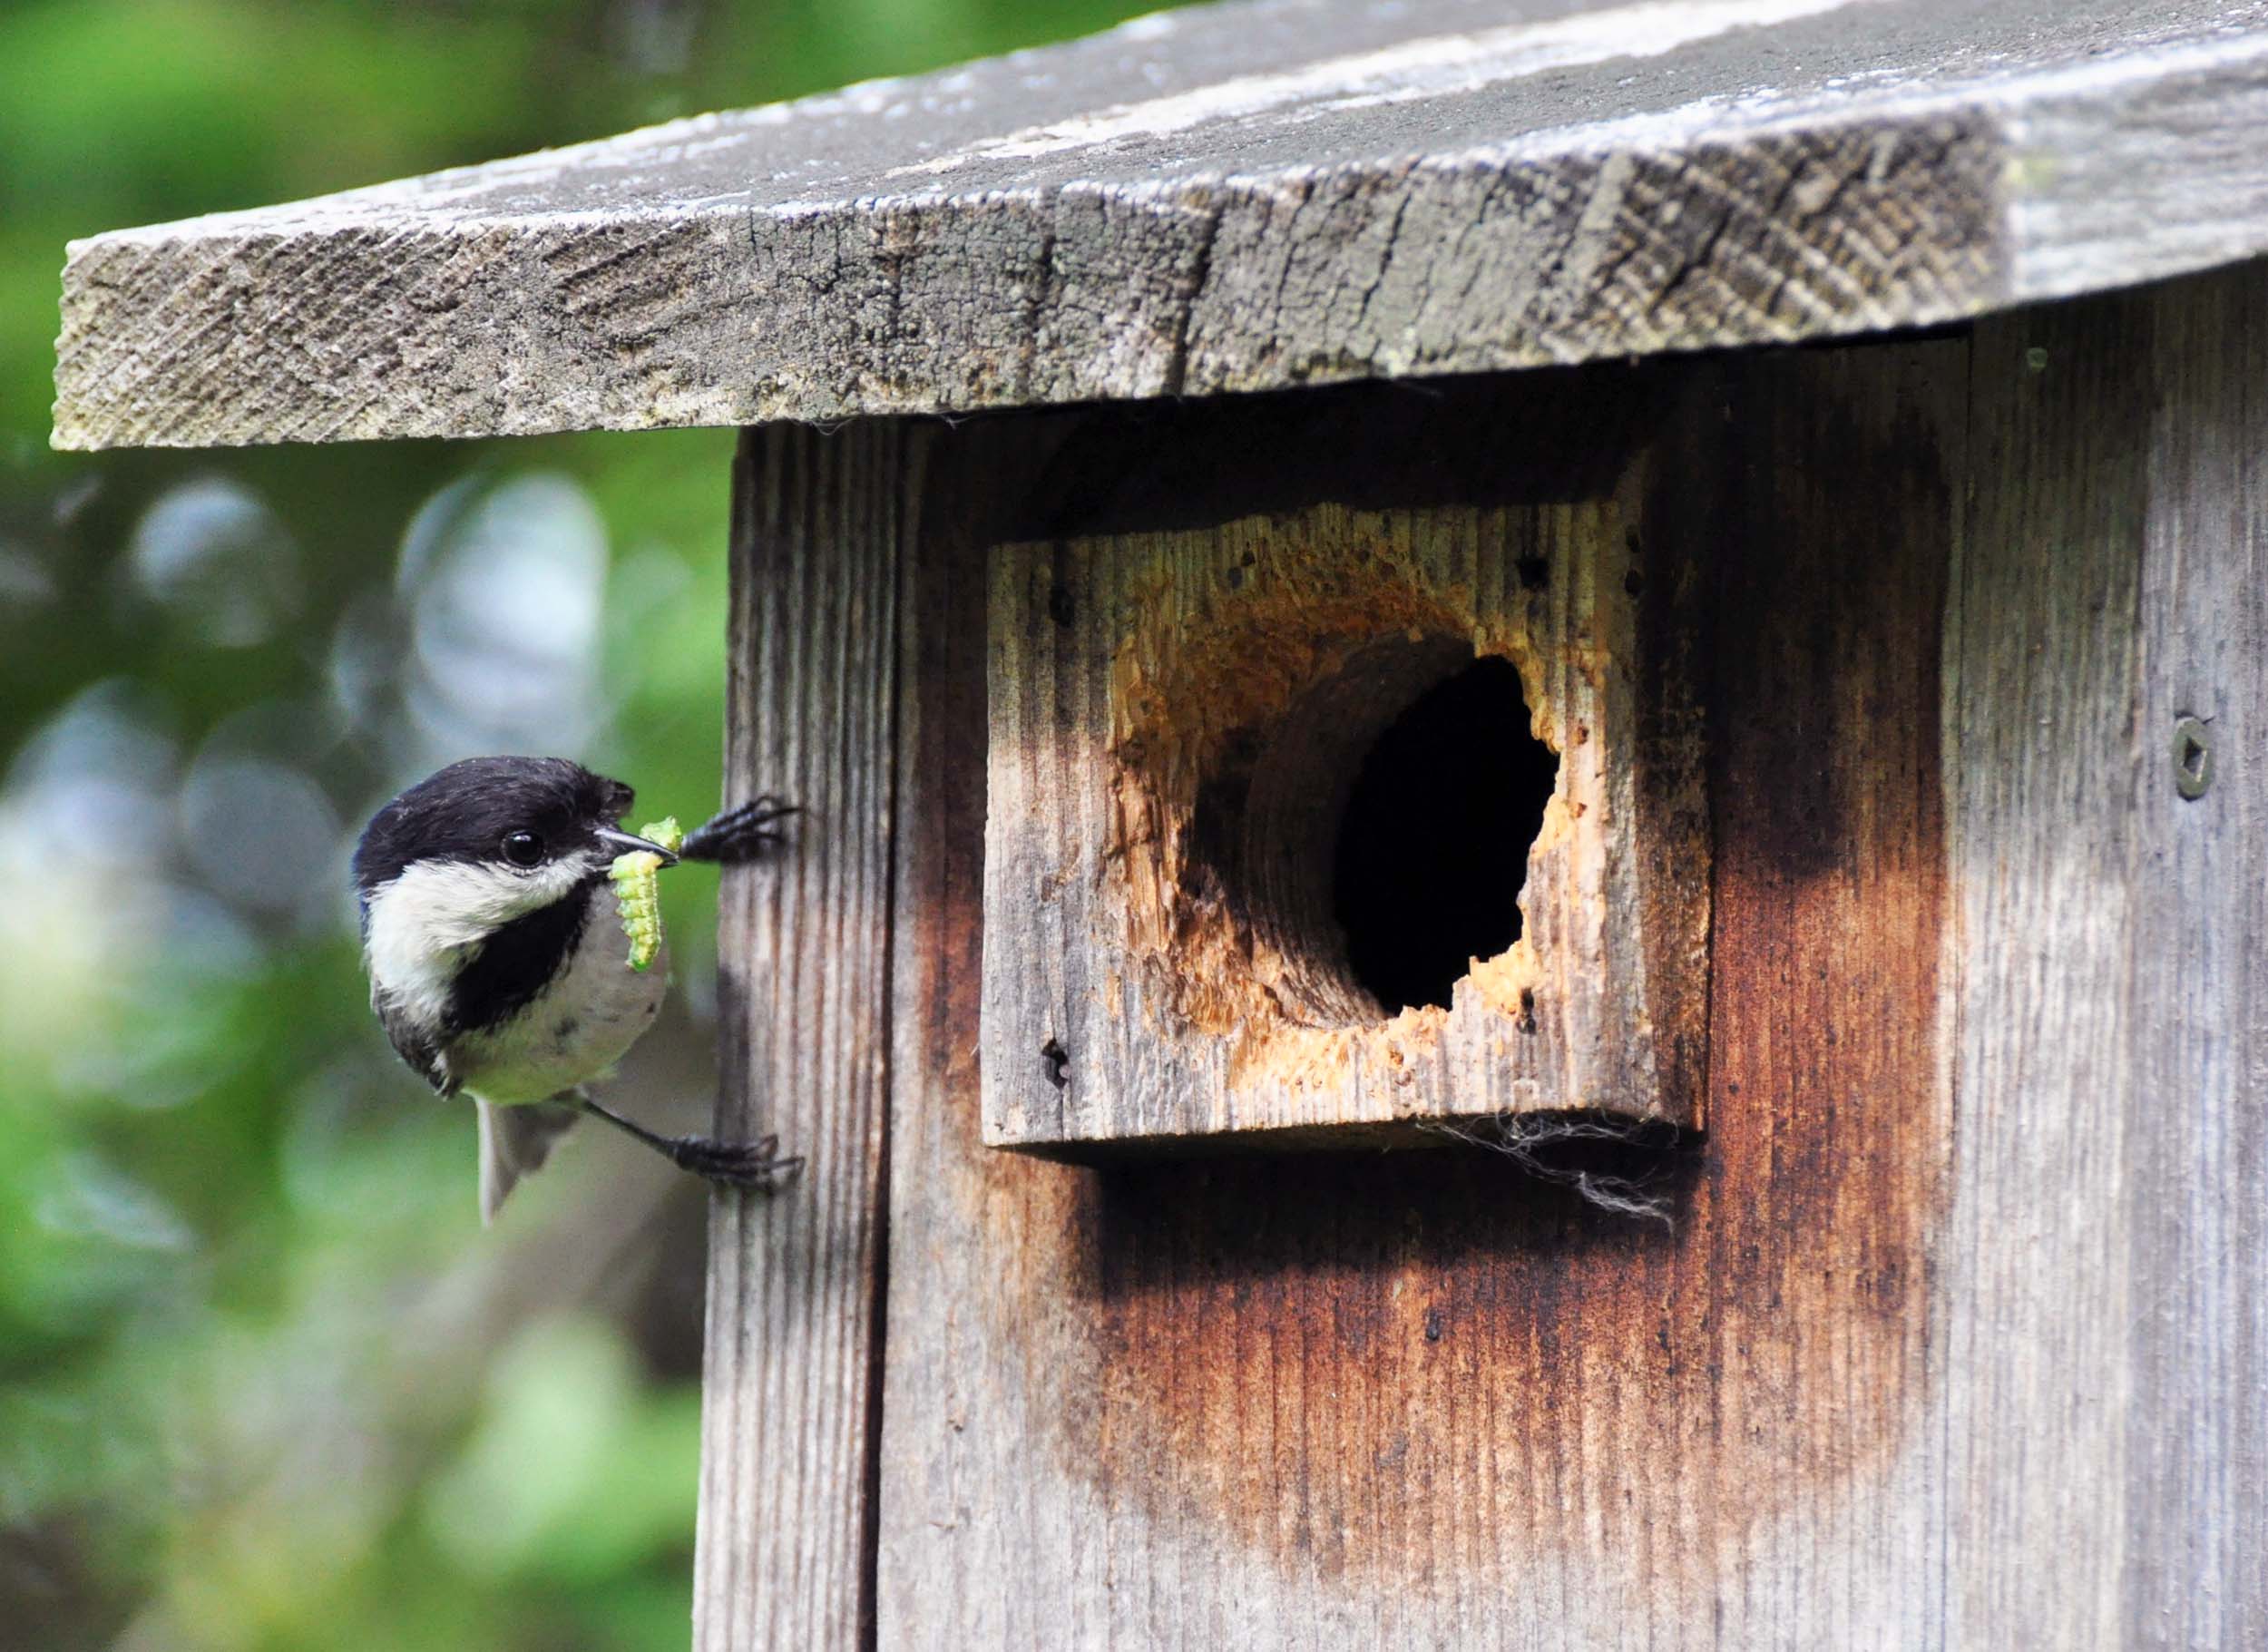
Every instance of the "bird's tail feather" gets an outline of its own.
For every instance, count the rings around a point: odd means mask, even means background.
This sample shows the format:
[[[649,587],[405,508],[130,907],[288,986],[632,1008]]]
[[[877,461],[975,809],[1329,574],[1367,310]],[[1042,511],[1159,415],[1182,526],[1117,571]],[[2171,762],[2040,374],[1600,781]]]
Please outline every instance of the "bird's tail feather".
[[[475,1097],[478,1121],[480,1205],[484,1227],[491,1225],[515,1185],[543,1167],[559,1138],[573,1126],[580,1115],[567,1108],[544,1105],[498,1107]]]

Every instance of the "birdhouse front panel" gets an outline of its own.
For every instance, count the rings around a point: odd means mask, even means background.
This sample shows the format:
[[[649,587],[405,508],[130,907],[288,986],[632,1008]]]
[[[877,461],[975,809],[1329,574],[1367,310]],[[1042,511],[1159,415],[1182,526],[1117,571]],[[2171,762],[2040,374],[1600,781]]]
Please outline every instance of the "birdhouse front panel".
[[[984,1058],[986,1141],[1067,1156],[1232,1138],[1329,1144],[1540,1112],[1597,1112],[1636,1126],[1695,1124],[1705,1061],[1709,861],[1699,699],[1688,677],[1691,574],[1642,542],[1630,502],[1615,492],[1578,502],[1372,510],[1326,503],[1194,528],[1004,544],[992,553]]]

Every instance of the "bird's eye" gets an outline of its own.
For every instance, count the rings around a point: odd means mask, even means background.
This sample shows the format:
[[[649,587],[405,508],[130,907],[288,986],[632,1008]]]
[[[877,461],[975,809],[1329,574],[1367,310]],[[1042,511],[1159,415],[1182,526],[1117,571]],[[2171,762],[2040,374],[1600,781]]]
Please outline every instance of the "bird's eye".
[[[511,864],[522,867],[533,867],[540,862],[543,854],[543,844],[541,837],[530,831],[517,830],[505,835],[502,846],[503,855]]]

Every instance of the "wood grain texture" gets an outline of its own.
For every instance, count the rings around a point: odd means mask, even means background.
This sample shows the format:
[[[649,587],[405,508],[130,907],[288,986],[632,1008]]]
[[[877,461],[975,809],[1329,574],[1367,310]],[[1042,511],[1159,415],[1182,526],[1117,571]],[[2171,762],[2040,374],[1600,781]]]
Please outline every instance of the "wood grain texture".
[[[800,1176],[769,1197],[721,1190],[713,1196],[694,1644],[707,1652],[756,1647],[851,1647],[870,1629],[871,1478],[883,1261],[896,743],[897,586],[905,538],[906,432],[875,424],[829,438],[794,428],[746,435],[735,471],[728,804],[767,790],[802,804],[791,847],[773,863],[725,875],[719,953],[724,1082],[716,1127],[728,1139],[775,1132],[807,1161]]]
[[[2146,313],[2131,300],[2043,309],[1980,329],[1973,347],[1970,492],[1947,650],[1947,775],[1952,806],[1950,870],[1962,922],[1950,959],[1959,1151],[1953,1207],[1941,1254],[1945,1312],[1932,1336],[1946,1360],[1941,1455],[1931,1481],[1954,1553],[1933,1631],[1953,1647],[2005,1641],[2071,1648],[2120,1644],[2120,1571],[2133,1533],[2122,1458],[2129,1430],[2163,1426],[2133,1414],[2129,1127],[2135,1114],[2134,843],[2143,777],[2136,724],[2136,605],[2145,516],[2151,362]],[[2036,1558],[2025,1564],[1983,1562],[2013,1553]]]
[[[2096,289],[2244,257],[2268,247],[2268,147],[2250,141],[2268,97],[2268,9],[2255,0],[2081,0],[2048,9],[2010,0],[1530,0],[1519,16],[1487,0],[1368,5],[1262,0],[1147,17],[1089,42],[277,208],[103,235],[72,245],[64,281],[54,438],[60,445],[195,445],[753,422],[1229,392],[1840,336],[1967,317],[2046,294]]]
[[[1200,529],[1003,545],[992,556],[984,1044],[987,1143],[1077,1156],[1256,1138],[1330,1143],[1418,1139],[1423,1128],[1520,1113],[1585,1111],[1634,1125],[1697,1126],[1706,1042],[1709,852],[1698,692],[1675,668],[1690,660],[1692,570],[1641,540],[1635,493],[1578,503],[1362,512],[1330,504]],[[1520,893],[1520,939],[1477,945],[1448,1002],[1385,1010],[1359,974],[1333,894],[1341,824],[1363,764],[1394,718],[1477,657],[1515,665],[1529,716],[1481,738],[1451,761],[1508,769],[1532,738],[1557,755],[1557,780],[1532,842],[1508,835],[1495,854]],[[1435,855],[1451,853],[1454,790],[1404,794],[1400,807],[1436,813]]]

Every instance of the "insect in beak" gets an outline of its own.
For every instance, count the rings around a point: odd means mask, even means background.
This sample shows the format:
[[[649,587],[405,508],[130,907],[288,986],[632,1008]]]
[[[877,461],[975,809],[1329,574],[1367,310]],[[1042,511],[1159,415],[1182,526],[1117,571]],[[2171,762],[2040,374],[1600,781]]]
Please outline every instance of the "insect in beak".
[[[613,828],[601,826],[596,830],[595,836],[617,855],[641,852],[658,855],[663,865],[675,865],[680,858],[677,853],[655,842]]]

